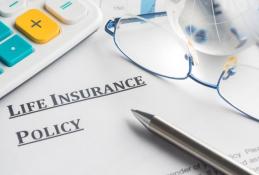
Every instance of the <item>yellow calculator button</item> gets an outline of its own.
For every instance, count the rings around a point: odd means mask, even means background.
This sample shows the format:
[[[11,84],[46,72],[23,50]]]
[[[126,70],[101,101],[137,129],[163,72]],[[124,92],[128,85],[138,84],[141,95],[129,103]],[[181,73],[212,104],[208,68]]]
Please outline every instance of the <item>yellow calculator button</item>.
[[[60,27],[59,26],[56,22],[39,10],[35,9],[33,9],[26,12],[20,16],[16,19],[16,28],[27,36],[28,38],[37,43],[43,44],[48,42],[49,41],[59,35],[60,31]]]

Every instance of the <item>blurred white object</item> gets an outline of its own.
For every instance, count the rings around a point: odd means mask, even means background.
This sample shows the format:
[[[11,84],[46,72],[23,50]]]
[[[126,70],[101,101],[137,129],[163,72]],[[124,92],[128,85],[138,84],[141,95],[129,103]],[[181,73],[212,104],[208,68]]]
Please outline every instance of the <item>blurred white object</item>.
[[[173,28],[180,37],[186,42],[190,43],[197,50],[206,54],[223,56],[224,55],[232,55],[247,47],[253,45],[259,37],[259,0],[168,0],[168,16]]]
[[[163,0],[127,0],[127,6],[128,4],[127,10],[128,10],[127,12],[131,14],[137,15],[145,13],[159,12],[164,11],[166,10],[165,5],[165,1]]]
[[[166,10],[165,5],[165,1],[163,0],[115,0],[111,1],[103,0],[92,0],[99,4],[99,7],[101,7],[102,11],[104,14],[104,16],[107,20],[113,17],[120,17],[128,14],[137,15],[141,14],[143,9],[142,5],[150,2],[150,6],[154,5],[154,11],[157,12],[164,11]]]

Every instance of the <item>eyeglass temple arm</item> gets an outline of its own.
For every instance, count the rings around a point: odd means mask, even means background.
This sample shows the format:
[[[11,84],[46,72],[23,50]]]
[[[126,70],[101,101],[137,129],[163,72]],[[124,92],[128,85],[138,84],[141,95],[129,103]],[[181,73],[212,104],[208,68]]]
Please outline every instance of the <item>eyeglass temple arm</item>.
[[[114,36],[115,32],[115,29],[117,25],[121,18],[121,17],[117,18],[113,19],[115,20],[110,20],[106,23],[105,27],[105,31],[112,36]],[[167,16],[167,14],[164,10],[163,12],[159,12],[143,14],[137,15],[139,17],[146,19],[150,19],[158,17],[162,17]],[[141,22],[142,20],[138,18],[134,17],[130,18],[128,18],[123,20],[121,23],[124,24],[137,22]]]

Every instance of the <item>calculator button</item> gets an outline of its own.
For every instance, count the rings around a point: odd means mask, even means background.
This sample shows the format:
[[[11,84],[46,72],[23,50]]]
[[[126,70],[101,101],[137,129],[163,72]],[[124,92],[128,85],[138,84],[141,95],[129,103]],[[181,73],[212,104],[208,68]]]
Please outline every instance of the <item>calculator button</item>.
[[[4,40],[6,38],[12,34],[12,32],[10,28],[6,26],[3,22],[0,21],[0,41]]]
[[[58,24],[53,20],[45,14],[39,10],[33,9],[26,12],[20,16],[16,19],[16,28],[26,35],[28,38],[37,43],[43,44],[48,42],[52,39],[59,35],[60,31],[60,28]]]
[[[4,63],[6,66],[11,67],[13,66],[28,56],[32,53],[33,53],[33,49],[31,45],[18,35],[14,35],[14,36],[7,40],[7,41],[0,45],[0,61]]]
[[[52,14],[56,17],[62,22],[66,24],[74,24],[78,22],[87,15],[87,10],[84,4],[83,4],[78,0],[46,0],[45,4],[45,8]]]
[[[25,8],[26,8],[27,2],[27,0],[1,0],[0,3],[0,15],[4,17],[8,17],[13,15],[20,11],[21,10]]]
[[[0,66],[0,75],[4,73],[4,71]]]

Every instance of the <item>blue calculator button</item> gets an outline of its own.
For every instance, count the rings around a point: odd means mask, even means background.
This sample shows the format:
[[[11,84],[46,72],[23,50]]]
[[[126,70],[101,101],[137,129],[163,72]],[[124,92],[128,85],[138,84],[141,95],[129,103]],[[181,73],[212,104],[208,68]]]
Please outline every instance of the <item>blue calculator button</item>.
[[[0,41],[4,40],[6,38],[12,34],[12,32],[10,28],[6,26],[3,22],[0,21]]]
[[[4,73],[4,71],[0,66],[0,75]]]
[[[34,50],[32,46],[26,41],[24,39],[17,35],[15,35],[0,45],[0,61],[4,63],[7,66],[11,67],[13,66],[31,54]]]

